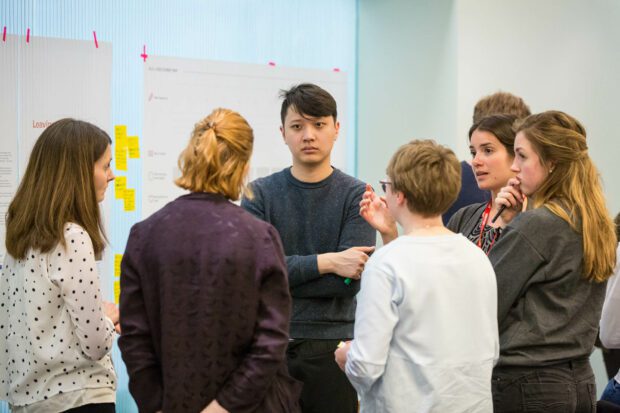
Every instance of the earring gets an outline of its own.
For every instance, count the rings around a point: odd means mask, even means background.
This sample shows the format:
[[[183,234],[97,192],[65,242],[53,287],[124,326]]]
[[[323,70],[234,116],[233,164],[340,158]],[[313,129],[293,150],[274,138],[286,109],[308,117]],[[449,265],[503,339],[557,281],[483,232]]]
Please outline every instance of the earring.
[[[550,168],[549,170],[549,174],[551,174],[553,172],[553,168]]]

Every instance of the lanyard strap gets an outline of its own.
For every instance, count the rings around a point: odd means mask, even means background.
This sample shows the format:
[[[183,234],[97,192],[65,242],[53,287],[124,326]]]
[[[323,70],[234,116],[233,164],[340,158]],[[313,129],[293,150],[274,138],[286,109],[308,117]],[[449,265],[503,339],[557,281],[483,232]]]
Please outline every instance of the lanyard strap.
[[[478,247],[482,249],[482,243],[484,231],[490,215],[491,207],[491,201],[489,201],[482,215],[481,222],[479,238],[477,243]],[[494,231],[494,235],[490,245],[487,251],[486,250],[486,255],[488,255],[495,242],[497,238],[499,233],[498,231]]]

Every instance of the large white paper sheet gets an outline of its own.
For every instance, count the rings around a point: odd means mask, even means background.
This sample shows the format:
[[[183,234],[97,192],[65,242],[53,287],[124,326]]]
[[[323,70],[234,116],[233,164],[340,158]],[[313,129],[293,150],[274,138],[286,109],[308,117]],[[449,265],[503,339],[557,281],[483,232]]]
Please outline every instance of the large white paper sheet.
[[[339,72],[210,61],[151,56],[144,66],[144,100],[142,217],[145,218],[184,192],[172,183],[179,173],[177,164],[179,155],[186,145],[195,123],[209,114],[214,108],[221,107],[235,110],[247,119],[254,131],[255,138],[253,155],[250,167],[250,179],[270,174],[291,164],[290,153],[281,136],[279,129],[281,100],[278,95],[280,90],[305,82],[315,83],[329,91],[338,103],[338,119],[341,125],[340,133],[332,154],[332,164],[341,169],[346,170],[347,104],[347,78],[345,73]]]
[[[0,99],[0,123],[1,127],[0,140],[1,144],[0,149],[0,267],[4,261],[6,228],[5,219],[9,204],[16,190],[18,182],[18,109],[17,82],[18,78],[17,63],[17,57],[18,45],[14,38],[9,37],[7,42],[0,43],[0,90],[2,90],[2,99]]]
[[[31,37],[29,42],[22,36],[9,36],[0,46],[0,82],[4,100],[0,106],[0,120],[2,127],[2,146],[0,152],[0,229],[2,235],[0,254],[3,258],[5,252],[4,237],[5,233],[4,216],[5,199],[11,199],[27,165],[32,147],[45,128],[58,119],[70,117],[91,122],[110,134],[111,116],[111,92],[112,48],[110,43],[100,42],[97,49],[93,42],[39,37]],[[111,273],[111,261],[107,258],[102,265],[103,274]],[[108,202],[103,203],[104,220],[109,216]],[[112,198],[110,189],[107,198]]]

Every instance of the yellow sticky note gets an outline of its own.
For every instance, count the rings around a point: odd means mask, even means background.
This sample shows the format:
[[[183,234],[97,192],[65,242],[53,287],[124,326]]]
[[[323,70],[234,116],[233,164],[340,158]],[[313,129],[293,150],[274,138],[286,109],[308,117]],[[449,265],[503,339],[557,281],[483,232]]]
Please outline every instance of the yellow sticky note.
[[[117,140],[120,138],[126,138],[127,136],[127,129],[126,125],[116,125],[114,129],[115,135],[115,139]]]
[[[115,199],[124,199],[124,192],[126,188],[127,181],[127,177],[125,176],[116,176],[114,180],[115,195]]]
[[[115,254],[114,257],[114,276],[116,277],[120,277],[121,273],[121,263],[123,255],[121,254]]]
[[[116,169],[119,170],[127,170],[127,137],[116,137],[115,155]]]
[[[116,125],[114,129],[115,133],[115,152],[114,156],[116,161],[116,170],[127,170],[127,129],[126,125]]]
[[[135,209],[135,189],[127,189],[127,187],[124,191],[124,211],[134,211]]]
[[[114,302],[115,304],[119,304],[120,294],[120,280],[116,280],[118,281],[114,281]]]
[[[134,159],[136,159],[140,157],[139,145],[139,140],[138,136],[128,136],[127,139],[127,145],[129,153],[129,158]]]

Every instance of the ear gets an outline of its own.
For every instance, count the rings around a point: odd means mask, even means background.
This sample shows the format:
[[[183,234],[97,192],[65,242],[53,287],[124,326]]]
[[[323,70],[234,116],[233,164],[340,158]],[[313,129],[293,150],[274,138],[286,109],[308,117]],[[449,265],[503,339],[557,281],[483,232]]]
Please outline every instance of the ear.
[[[547,170],[549,174],[553,173],[553,170],[554,172],[556,166],[556,162],[554,161],[551,161],[547,162]]]
[[[284,143],[287,144],[286,139],[284,128],[283,126],[280,126],[279,129],[281,133]]]
[[[404,194],[402,191],[398,191],[396,194],[397,205],[400,206],[406,205],[407,200],[406,199]]]
[[[337,139],[339,134],[340,125],[339,121],[336,121],[334,125],[336,133],[335,132],[334,141],[338,140]]]

